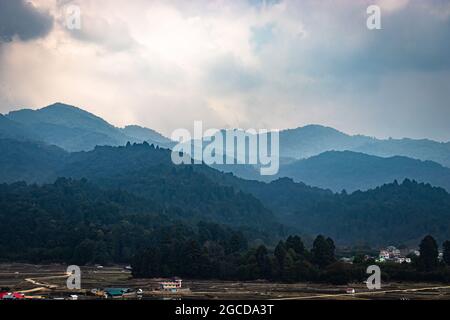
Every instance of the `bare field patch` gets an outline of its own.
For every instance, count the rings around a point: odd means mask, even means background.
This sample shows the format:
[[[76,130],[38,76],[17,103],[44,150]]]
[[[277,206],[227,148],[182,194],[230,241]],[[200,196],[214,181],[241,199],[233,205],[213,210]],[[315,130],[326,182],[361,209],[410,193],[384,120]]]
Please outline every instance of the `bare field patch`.
[[[134,279],[129,271],[120,266],[106,267],[102,268],[94,267],[82,267],[81,290],[70,291],[66,288],[66,266],[60,265],[0,264],[0,287],[16,292],[23,292],[31,296],[38,296],[46,298],[64,298],[76,293],[81,299],[94,299],[98,298],[91,294],[91,289],[110,288],[130,288],[143,290],[143,299],[199,299],[248,300],[257,299],[322,300],[364,300],[368,299],[391,300],[411,299],[418,300],[450,300],[450,288],[449,284],[423,283],[385,283],[381,290],[369,291],[363,283],[344,286],[335,286],[327,284],[303,283],[288,284],[280,283],[271,283],[264,281],[241,282],[223,281],[200,281],[187,280],[183,281],[183,287],[187,289],[176,293],[163,292],[158,290],[160,279]],[[355,294],[347,294],[346,290],[350,287],[355,289]]]

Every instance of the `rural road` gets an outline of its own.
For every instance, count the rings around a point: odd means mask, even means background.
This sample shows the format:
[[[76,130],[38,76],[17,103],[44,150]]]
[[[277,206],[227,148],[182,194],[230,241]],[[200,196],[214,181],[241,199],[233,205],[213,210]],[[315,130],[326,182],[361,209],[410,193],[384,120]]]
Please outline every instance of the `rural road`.
[[[48,289],[54,289],[59,287],[56,285],[43,282],[38,282],[37,280],[41,281],[43,280],[47,280],[63,278],[67,278],[70,274],[63,274],[65,275],[53,276],[43,277],[37,278],[31,279],[33,278],[27,278],[24,280],[31,283],[34,285],[39,286],[39,288],[32,289],[30,289],[35,291],[32,291],[28,290],[25,292],[34,292],[39,290]],[[21,291],[24,292],[26,291]]]
[[[426,287],[422,288],[404,289],[387,290],[377,291],[369,291],[357,292],[353,294],[344,293],[340,294],[336,294],[316,295],[310,296],[288,297],[284,298],[274,299],[272,300],[296,300],[315,299],[328,298],[343,297],[362,296],[383,294],[392,293],[403,293],[423,291],[434,290],[446,289],[450,289],[450,286],[442,286],[440,287]]]

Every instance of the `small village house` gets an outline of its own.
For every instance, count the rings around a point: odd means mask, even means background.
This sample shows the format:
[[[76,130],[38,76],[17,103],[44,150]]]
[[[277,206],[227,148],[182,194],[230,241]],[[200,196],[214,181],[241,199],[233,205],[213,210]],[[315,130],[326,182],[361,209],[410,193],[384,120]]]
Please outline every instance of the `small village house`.
[[[182,288],[182,280],[178,278],[174,278],[170,281],[166,281],[160,282],[160,290],[165,291],[167,291],[176,292]]]

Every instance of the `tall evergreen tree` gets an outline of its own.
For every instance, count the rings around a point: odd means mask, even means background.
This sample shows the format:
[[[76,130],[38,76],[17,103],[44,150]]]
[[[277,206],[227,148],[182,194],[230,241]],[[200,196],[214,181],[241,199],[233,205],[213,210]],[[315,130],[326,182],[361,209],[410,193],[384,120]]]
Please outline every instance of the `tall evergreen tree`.
[[[448,240],[444,242],[443,247],[443,257],[444,263],[448,266],[450,266],[450,240],[449,242]]]
[[[298,236],[289,236],[287,240],[286,241],[286,248],[287,250],[292,249],[299,255],[304,255],[305,253],[305,247],[300,237]]]
[[[289,250],[286,255],[283,264],[283,268],[281,271],[281,280],[288,282],[292,282],[296,280],[297,275],[295,274],[297,273],[295,264],[296,254],[293,249],[289,249]]]
[[[284,261],[286,257],[287,253],[286,247],[284,242],[282,241],[280,241],[276,247],[274,253],[281,271],[284,265]]]
[[[270,261],[268,254],[267,248],[263,245],[260,245],[256,251],[256,259],[260,272],[260,276],[264,279],[270,279],[272,275],[270,274],[272,273]]]
[[[432,236],[428,235],[421,241],[420,246],[420,267],[425,271],[431,271],[437,268],[438,262],[438,255],[439,255],[437,242]]]
[[[335,261],[335,248],[333,240],[329,238],[325,239],[322,235],[318,235],[313,244],[312,253],[314,263],[317,264],[321,269],[329,265]]]

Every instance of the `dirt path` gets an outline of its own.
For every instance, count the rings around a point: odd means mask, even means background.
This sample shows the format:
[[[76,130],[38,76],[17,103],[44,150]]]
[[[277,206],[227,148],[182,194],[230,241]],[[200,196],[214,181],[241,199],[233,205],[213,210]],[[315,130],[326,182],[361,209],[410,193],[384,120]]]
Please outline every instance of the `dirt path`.
[[[70,274],[65,274],[63,275],[53,276],[34,278],[35,279],[30,278],[26,278],[25,281],[32,283],[32,284],[40,287],[33,289],[25,291],[22,291],[22,293],[26,293],[35,292],[48,289],[55,289],[59,288],[59,286],[54,284],[51,284],[46,282],[42,282],[42,280],[47,280],[64,278],[68,278]]]
[[[20,291],[20,293],[25,294],[39,292],[45,291],[49,291],[49,289],[45,287],[37,287],[37,288],[26,290]]]
[[[329,298],[344,297],[348,297],[372,295],[384,294],[393,293],[402,293],[415,292],[433,290],[450,289],[450,286],[443,286],[439,287],[426,287],[422,288],[404,289],[387,290],[381,291],[369,291],[359,292],[352,294],[345,293],[341,294],[334,294],[318,295],[310,296],[290,297],[275,299],[272,300],[295,300],[314,299]]]

